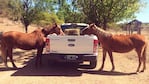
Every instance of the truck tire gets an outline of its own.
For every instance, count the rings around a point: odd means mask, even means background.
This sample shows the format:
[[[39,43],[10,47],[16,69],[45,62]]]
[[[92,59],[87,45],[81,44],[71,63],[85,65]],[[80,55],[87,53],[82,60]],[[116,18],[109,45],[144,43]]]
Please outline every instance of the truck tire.
[[[88,68],[90,69],[94,69],[95,68],[97,64],[97,60],[93,60],[95,61],[90,61],[90,64]]]

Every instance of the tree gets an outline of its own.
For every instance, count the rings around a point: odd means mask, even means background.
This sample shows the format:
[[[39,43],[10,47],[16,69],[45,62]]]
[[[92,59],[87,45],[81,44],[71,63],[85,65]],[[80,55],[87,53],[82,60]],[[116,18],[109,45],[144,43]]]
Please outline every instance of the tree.
[[[28,30],[28,26],[36,20],[38,20],[42,17],[38,17],[41,12],[49,12],[53,11],[52,5],[50,4],[52,4],[51,1],[53,0],[9,0],[9,4],[8,8],[9,8],[11,12],[10,13],[12,17],[12,20],[21,20],[21,21],[23,24],[25,28],[26,34]]]
[[[63,23],[63,20],[60,20],[55,13],[42,12],[38,15],[38,19],[39,18],[41,19],[36,20],[35,19],[33,23],[41,26],[50,25],[53,23],[55,23],[59,24]]]
[[[57,0],[54,2],[58,5],[57,8],[58,6],[57,11],[57,15],[59,18],[65,20],[63,21],[67,23],[68,22],[72,23],[71,22],[73,23],[78,22],[84,22],[85,20],[84,21],[85,17],[84,18],[83,13],[79,11],[78,10],[76,6],[76,5],[75,1],[71,0]]]
[[[3,16],[7,16],[8,13],[7,8],[9,0],[0,0],[0,15]]]
[[[134,18],[135,16],[134,14],[138,11],[141,6],[140,0],[74,0],[77,4],[79,9],[85,14],[89,23],[92,22],[99,26],[103,27],[106,31],[107,25],[108,23],[119,22],[117,21],[122,21],[123,19]]]

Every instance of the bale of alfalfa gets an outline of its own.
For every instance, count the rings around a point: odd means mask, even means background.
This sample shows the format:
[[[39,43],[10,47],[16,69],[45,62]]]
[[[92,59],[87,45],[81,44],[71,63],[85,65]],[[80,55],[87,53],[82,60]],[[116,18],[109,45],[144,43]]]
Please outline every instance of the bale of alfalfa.
[[[80,30],[78,29],[67,29],[63,32],[67,35],[80,35]]]

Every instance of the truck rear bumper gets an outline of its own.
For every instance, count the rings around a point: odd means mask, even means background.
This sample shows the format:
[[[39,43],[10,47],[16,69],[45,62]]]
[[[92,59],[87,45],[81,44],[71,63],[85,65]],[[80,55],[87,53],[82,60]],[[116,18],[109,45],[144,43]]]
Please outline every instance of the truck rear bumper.
[[[84,54],[57,54],[51,53],[49,54],[43,54],[43,56],[47,56],[49,60],[57,62],[71,62],[82,63],[84,61],[96,61],[97,59],[97,55],[90,55],[86,54],[88,55]]]

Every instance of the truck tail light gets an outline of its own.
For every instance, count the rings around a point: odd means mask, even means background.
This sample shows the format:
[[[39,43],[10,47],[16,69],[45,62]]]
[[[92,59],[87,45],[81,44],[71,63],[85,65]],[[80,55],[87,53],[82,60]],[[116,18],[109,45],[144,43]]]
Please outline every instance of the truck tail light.
[[[50,40],[51,39],[46,38],[46,44],[49,44]]]
[[[98,53],[98,40],[97,39],[93,41],[93,53]]]
[[[50,39],[48,38],[46,38],[45,45],[46,51],[49,52],[50,52]]]

